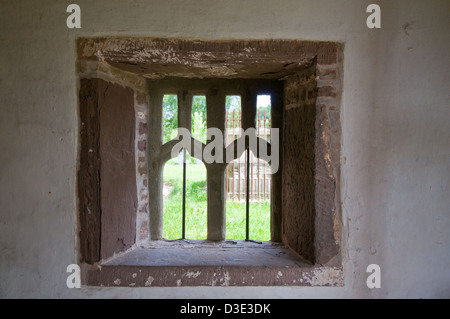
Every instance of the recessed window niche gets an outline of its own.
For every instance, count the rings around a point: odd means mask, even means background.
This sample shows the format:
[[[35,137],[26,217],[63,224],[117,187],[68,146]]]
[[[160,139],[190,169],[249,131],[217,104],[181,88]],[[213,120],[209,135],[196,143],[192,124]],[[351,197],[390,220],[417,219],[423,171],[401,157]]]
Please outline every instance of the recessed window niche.
[[[331,42],[266,40],[256,41],[215,41],[139,38],[83,38],[78,40],[80,143],[78,179],[79,249],[80,263],[84,264],[84,284],[111,286],[151,286],[246,285],[250,286],[303,285],[342,286],[340,180],[340,113],[343,51],[340,43]],[[277,169],[272,172],[268,188],[258,180],[255,188],[270,199],[270,241],[227,240],[225,204],[228,195],[228,188],[227,166],[231,163],[213,164],[205,163],[207,201],[206,240],[165,240],[163,233],[164,164],[174,160],[172,150],[177,141],[174,137],[178,128],[185,127],[192,133],[193,120],[192,103],[193,97],[205,99],[205,120],[208,127],[217,127],[225,133],[227,101],[232,97],[242,102],[242,129],[257,128],[272,151],[273,138],[268,139],[268,125],[279,130],[279,160]],[[270,96],[270,118],[257,108],[257,96]],[[203,150],[211,141],[198,135],[193,146]],[[166,116],[177,117],[176,121],[164,122]],[[199,110],[196,117],[201,118]]]

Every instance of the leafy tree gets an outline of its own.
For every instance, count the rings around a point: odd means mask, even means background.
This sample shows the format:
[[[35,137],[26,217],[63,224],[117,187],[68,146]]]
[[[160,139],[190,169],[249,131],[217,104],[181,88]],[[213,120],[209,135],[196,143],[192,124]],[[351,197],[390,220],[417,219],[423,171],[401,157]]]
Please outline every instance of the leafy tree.
[[[163,100],[163,143],[165,143],[176,137],[177,133],[178,123],[178,106],[177,95],[164,95]]]
[[[206,97],[204,96],[194,96],[192,102],[192,114],[195,114],[196,112],[201,113],[203,114],[202,117],[205,122],[206,122]]]
[[[240,111],[241,109],[241,97],[239,96],[226,96],[226,110],[227,112]]]
[[[192,136],[197,139],[206,144],[206,131],[207,127],[206,120],[206,96],[194,96],[192,103]]]
[[[192,121],[192,136],[200,141],[204,143],[206,143],[206,136],[207,136],[206,132],[207,128],[204,114],[201,112],[196,112],[193,114]]]

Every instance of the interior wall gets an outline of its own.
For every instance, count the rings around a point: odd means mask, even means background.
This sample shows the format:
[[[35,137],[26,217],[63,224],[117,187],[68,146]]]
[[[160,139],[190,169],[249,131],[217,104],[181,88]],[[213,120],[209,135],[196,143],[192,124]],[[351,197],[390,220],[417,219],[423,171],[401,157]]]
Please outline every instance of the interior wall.
[[[220,0],[149,1],[139,0],[77,1],[81,8],[81,29],[67,29],[66,24],[68,1],[44,0],[2,0],[0,7],[0,117],[0,297],[70,297],[74,298],[109,297],[177,298],[268,298],[275,297],[298,298],[374,297],[379,298],[406,297],[450,297],[450,212],[450,150],[449,146],[450,134],[449,51],[450,3],[446,0],[427,2],[419,0],[376,1],[381,5],[382,29],[368,29],[366,25],[366,6],[374,1],[334,0],[282,0],[277,2],[266,0]],[[77,260],[76,179],[79,117],[77,113],[78,97],[75,44],[76,38],[108,35],[218,39],[296,39],[338,41],[344,44],[344,78],[342,102],[341,196],[343,228],[342,243],[345,284],[342,288],[312,287],[258,287],[250,288],[210,287],[186,288],[94,288],[68,289],[66,267]],[[381,289],[368,289],[366,267],[373,263],[381,265]]]

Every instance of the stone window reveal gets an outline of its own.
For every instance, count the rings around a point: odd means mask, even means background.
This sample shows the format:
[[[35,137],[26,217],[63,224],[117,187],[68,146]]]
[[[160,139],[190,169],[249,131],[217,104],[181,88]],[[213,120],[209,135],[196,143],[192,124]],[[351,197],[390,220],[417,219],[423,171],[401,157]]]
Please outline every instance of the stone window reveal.
[[[262,285],[343,285],[340,256],[340,204],[339,197],[340,107],[342,60],[342,47],[339,43],[302,41],[197,41],[136,38],[127,39],[96,38],[78,40],[80,140],[78,183],[80,263],[101,266],[88,268],[85,273],[85,284],[115,286]],[[191,124],[189,101],[193,95],[205,95],[207,99],[208,127],[217,127],[224,131],[225,95],[241,95],[244,116],[243,128],[254,127],[256,95],[268,93],[272,96],[272,125],[280,128],[280,168],[272,178],[271,203],[272,244],[260,245],[239,243],[235,245],[224,241],[225,173],[226,163],[208,166],[208,239],[214,242],[206,249],[200,245],[186,246],[161,244],[161,214],[162,168],[166,160],[170,158],[171,142],[162,145],[161,102],[163,94],[177,94],[179,106],[178,126],[189,128]]]

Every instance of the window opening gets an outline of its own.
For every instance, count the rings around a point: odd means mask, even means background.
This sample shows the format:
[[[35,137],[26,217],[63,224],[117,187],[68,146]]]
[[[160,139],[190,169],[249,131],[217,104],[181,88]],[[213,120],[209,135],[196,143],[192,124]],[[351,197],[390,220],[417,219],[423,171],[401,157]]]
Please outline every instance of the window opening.
[[[245,195],[246,190],[245,185],[245,161],[246,157],[244,152],[240,158],[234,160],[228,164],[226,171],[226,190],[227,194],[226,209],[226,233],[227,239],[236,240],[243,240],[245,237],[245,218],[246,214],[245,205]],[[235,95],[231,96],[226,96],[226,103],[225,107],[226,111],[225,124],[226,147],[227,146],[241,136],[242,120],[241,96]]]
[[[206,108],[206,96],[193,96],[192,101],[192,136],[206,145],[207,130],[206,117],[207,113]]]
[[[172,92],[176,92],[178,117],[178,133],[176,137],[159,146],[156,140],[148,139],[153,151],[149,155],[150,165],[155,168],[153,172],[156,183],[150,183],[149,190],[150,196],[155,195],[161,199],[149,203],[150,238],[155,241],[167,237],[163,234],[164,222],[164,199],[161,195],[164,165],[173,157],[178,157],[181,185],[179,202],[181,207],[177,218],[179,231],[171,233],[176,236],[169,239],[184,239],[199,238],[198,234],[191,235],[190,231],[193,211],[203,217],[203,205],[197,205],[198,200],[193,200],[190,187],[189,166],[204,163],[208,178],[198,182],[206,182],[206,187],[198,184],[199,190],[205,190],[212,198],[206,200],[206,224],[206,239],[213,241],[221,241],[226,239],[271,241],[280,242],[280,200],[276,197],[275,205],[271,204],[273,191],[270,168],[262,159],[272,164],[272,152],[277,166],[279,145],[267,144],[270,139],[271,117],[271,99],[280,104],[280,86],[277,81],[253,80],[234,80],[214,79],[202,80],[175,78],[168,78],[160,80],[149,81],[150,111],[156,115],[158,109],[163,111],[162,104]],[[233,231],[231,212],[236,213],[244,217],[235,219],[243,231]],[[211,128],[212,140],[208,141],[206,137]],[[154,127],[163,126],[154,118]],[[183,161],[183,152],[186,148],[186,162]],[[277,111],[275,119],[281,118],[281,113]],[[258,237],[253,234],[253,229],[257,229]],[[207,113],[211,112],[214,116],[207,118]],[[233,205],[237,206],[238,210],[229,208]],[[278,119],[277,129],[281,126]],[[247,154],[248,149],[253,153]],[[227,210],[231,213],[227,217]],[[279,177],[275,184],[280,182]],[[206,197],[201,195],[196,198]]]
[[[182,234],[180,226],[183,222],[182,215],[179,213],[183,211],[183,182],[181,177],[183,176],[183,165],[179,164],[177,157],[166,162],[163,173],[163,208],[164,212],[163,221],[163,237],[170,240],[178,239],[182,237]]]
[[[186,155],[184,174],[183,180],[185,185],[184,194],[185,209],[184,211],[183,224],[188,226],[182,226],[187,235],[182,237],[182,239],[188,238],[189,239],[206,239],[207,235],[207,205],[206,182],[206,168],[201,160],[190,155],[184,150]],[[202,95],[194,95],[192,98],[191,113],[191,128],[192,136],[204,144],[206,144],[207,130],[207,105],[206,96]]]
[[[270,202],[270,189],[271,174],[270,165],[247,150],[241,155],[241,157],[233,161],[227,166],[226,173],[226,181],[227,203],[226,207],[227,217],[227,239],[240,240],[245,240],[249,241],[252,238],[258,241],[268,241],[271,239],[270,220],[271,209]],[[226,142],[227,146],[234,140],[241,136],[242,119],[241,104],[241,96],[226,96]],[[271,108],[270,95],[258,95],[257,100],[257,111],[255,117],[255,125],[257,136],[266,140],[270,141],[270,130],[271,126],[270,119]]]
[[[162,104],[163,110],[162,114],[163,118],[163,144],[166,143],[176,137],[177,133],[178,125],[178,99],[177,95],[169,94],[163,96],[163,102]]]
[[[206,227],[207,219],[206,169],[202,161],[192,156],[183,148],[178,157],[168,161],[164,169],[164,190],[163,194],[164,206],[164,238],[171,240],[182,239],[205,239],[207,235]],[[206,96],[192,96],[191,128],[192,136],[203,143],[206,142]]]
[[[252,152],[247,155],[247,162],[249,166],[247,172],[250,176],[247,180],[249,184],[247,187],[251,190],[249,196],[247,203],[248,210],[253,214],[247,213],[249,219],[255,218],[257,222],[254,223],[246,222],[252,224],[248,232],[252,238],[257,238],[258,240],[267,241],[271,239],[270,230],[271,200],[270,196],[271,182],[271,169],[269,164],[265,161],[257,157]],[[257,95],[257,108],[255,121],[257,137],[264,139],[270,142],[271,116],[271,95]],[[250,238],[247,236],[247,240]]]
[[[185,179],[186,183],[186,189],[185,194],[186,202],[185,225],[186,223],[185,237],[183,238],[198,240],[207,238],[207,203],[206,180],[206,166],[201,162],[197,162],[193,163],[186,163],[186,175]]]

